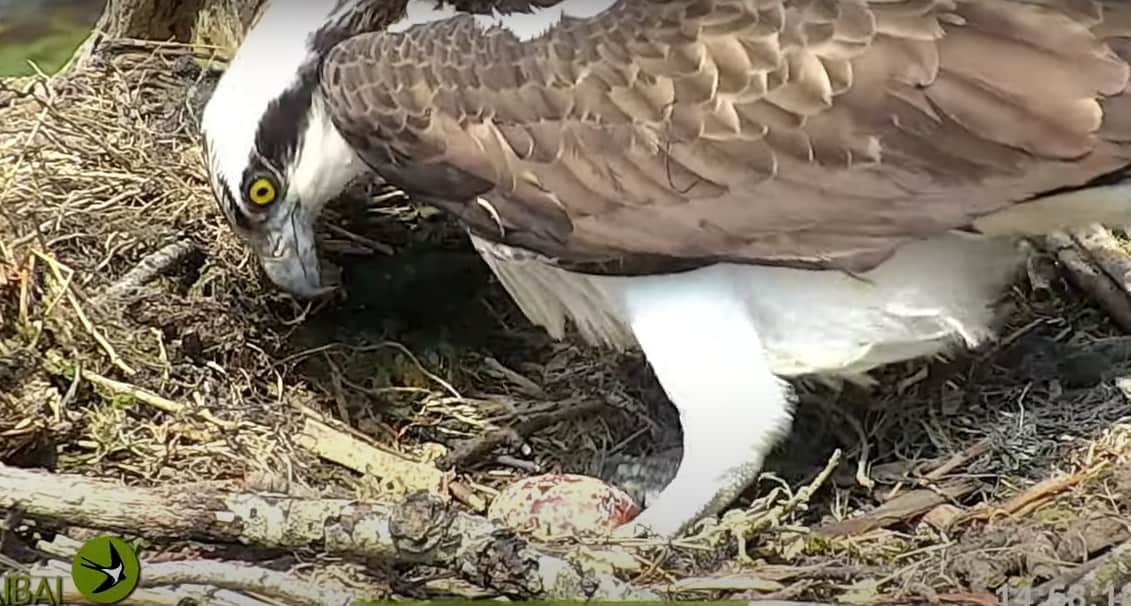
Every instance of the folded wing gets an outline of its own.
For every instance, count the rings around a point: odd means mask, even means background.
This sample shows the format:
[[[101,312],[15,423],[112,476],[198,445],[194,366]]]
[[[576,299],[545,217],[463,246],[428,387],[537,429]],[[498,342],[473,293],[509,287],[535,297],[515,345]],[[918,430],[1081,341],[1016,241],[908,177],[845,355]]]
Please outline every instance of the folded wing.
[[[1131,2],[1079,0],[621,0],[596,18],[565,20],[542,36],[522,41],[502,26],[484,30],[471,15],[416,26],[403,32],[365,34],[340,43],[324,62],[323,83],[329,108],[342,132],[380,174],[409,193],[458,214],[480,236],[544,254],[566,268],[608,273],[646,273],[721,261],[867,270],[905,241],[969,227],[973,221],[1046,193],[1115,177],[1131,164],[1131,95],[1127,94],[1131,46]]]

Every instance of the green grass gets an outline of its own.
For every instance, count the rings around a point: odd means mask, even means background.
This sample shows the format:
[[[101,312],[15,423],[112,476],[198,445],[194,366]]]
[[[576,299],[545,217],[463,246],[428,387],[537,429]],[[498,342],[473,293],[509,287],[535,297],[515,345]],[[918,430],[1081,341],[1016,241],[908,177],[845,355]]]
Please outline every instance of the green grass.
[[[90,32],[90,24],[82,23],[64,19],[53,19],[46,23],[17,23],[0,28],[0,77],[21,76],[30,75],[35,73],[27,61],[33,61],[43,72],[52,73],[62,67]],[[26,35],[15,35],[15,32],[28,31],[24,28],[41,29],[42,33],[29,40],[25,40]]]

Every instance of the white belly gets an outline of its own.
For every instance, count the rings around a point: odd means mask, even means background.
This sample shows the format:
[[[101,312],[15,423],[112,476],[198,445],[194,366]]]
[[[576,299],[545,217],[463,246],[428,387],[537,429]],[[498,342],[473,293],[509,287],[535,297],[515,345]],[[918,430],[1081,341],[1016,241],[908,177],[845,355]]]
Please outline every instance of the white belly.
[[[629,278],[582,275],[557,269],[515,251],[473,238],[478,249],[527,317],[560,339],[568,322],[575,325],[583,338],[593,344],[627,348],[635,346],[624,304],[627,291],[637,296],[665,297],[676,291],[740,299],[762,339],[773,373],[783,376],[814,374],[856,378],[879,365],[935,354],[954,345],[974,346],[990,336],[994,304],[1015,276],[1025,257],[1013,238],[976,239],[950,235],[908,245],[874,271],[854,277],[843,273],[725,264],[678,274]],[[711,321],[689,314],[687,323]]]

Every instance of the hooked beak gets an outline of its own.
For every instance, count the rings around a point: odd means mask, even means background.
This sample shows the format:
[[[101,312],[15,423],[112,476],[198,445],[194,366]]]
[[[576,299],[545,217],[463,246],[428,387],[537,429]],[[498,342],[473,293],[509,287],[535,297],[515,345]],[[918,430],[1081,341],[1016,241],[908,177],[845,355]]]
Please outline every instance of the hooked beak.
[[[254,250],[270,280],[278,287],[299,298],[315,298],[333,291],[336,287],[323,285],[314,233],[314,218],[304,211],[302,205],[295,204],[292,211],[278,223],[267,228],[263,237],[255,239]]]

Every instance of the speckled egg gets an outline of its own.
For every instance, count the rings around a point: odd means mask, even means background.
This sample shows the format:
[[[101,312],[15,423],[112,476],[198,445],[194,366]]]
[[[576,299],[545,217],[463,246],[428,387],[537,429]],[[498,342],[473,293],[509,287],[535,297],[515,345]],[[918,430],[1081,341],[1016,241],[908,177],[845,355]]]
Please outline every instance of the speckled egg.
[[[520,480],[506,487],[492,502],[487,513],[489,520],[534,538],[542,540],[572,536],[601,537],[634,518],[641,511],[631,496],[620,489],[597,478],[573,474],[546,474]]]

